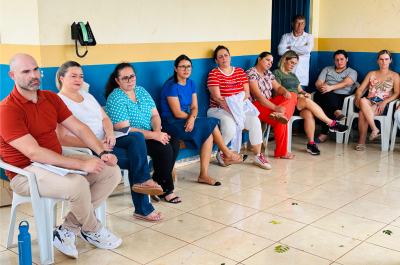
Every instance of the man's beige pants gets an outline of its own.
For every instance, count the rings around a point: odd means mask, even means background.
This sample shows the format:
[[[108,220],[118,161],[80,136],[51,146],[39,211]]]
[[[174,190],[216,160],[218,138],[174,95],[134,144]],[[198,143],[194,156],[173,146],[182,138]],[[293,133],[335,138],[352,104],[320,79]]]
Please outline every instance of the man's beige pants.
[[[42,197],[58,199],[64,199],[68,201],[70,210],[63,223],[62,227],[74,233],[79,233],[79,228],[88,233],[94,233],[98,232],[102,225],[94,214],[94,209],[97,209],[107,198],[110,195],[121,180],[121,172],[118,166],[111,167],[106,165],[104,169],[98,174],[90,174],[86,175],[74,174],[68,174],[63,177],[59,175],[39,167],[31,165],[23,169],[35,173],[39,194]],[[11,180],[10,185],[14,192],[22,196],[30,196],[29,184],[27,176],[17,175]],[[87,160],[95,158],[94,156],[83,154],[68,155],[76,159]]]

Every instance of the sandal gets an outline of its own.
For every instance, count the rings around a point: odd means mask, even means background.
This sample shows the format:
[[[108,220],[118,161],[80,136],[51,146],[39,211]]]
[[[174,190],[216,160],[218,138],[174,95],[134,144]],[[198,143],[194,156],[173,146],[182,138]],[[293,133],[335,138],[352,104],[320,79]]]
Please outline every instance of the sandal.
[[[222,184],[218,181],[217,181],[210,177],[207,177],[207,179],[203,179],[199,177],[198,180],[199,183],[210,184],[208,185],[215,186],[219,186]]]
[[[160,202],[160,197],[156,195],[150,195],[151,199],[157,202]]]
[[[166,202],[174,204],[180,203],[183,201],[173,201],[179,198],[178,196],[177,196],[173,198],[169,200],[168,200],[164,197],[163,197]]]
[[[134,213],[133,212],[133,217],[137,219],[149,222],[160,222],[163,220],[163,216],[161,219],[152,219],[148,214],[148,216],[144,216]],[[159,211],[156,216],[157,216],[157,217],[161,215],[161,214]]]
[[[363,144],[358,144],[355,148],[356,151],[362,151],[366,149],[366,146]]]
[[[375,139],[380,136],[380,131],[373,131],[370,136],[369,139],[371,141]]]
[[[270,114],[269,117],[272,120],[276,120],[280,123],[283,124],[287,124],[289,120],[283,115],[285,114],[274,112]]]
[[[336,121],[341,121],[347,118],[345,115],[341,114],[337,117],[336,116]]]
[[[232,164],[242,163],[247,157],[247,155],[239,155],[239,159],[235,160],[227,160],[226,156],[225,158],[224,156],[224,162],[226,166],[228,166]],[[243,157],[246,156],[246,158]]]
[[[143,185],[143,183],[138,184],[134,184],[132,187],[132,190],[137,193],[145,194],[150,195],[159,195],[163,194],[163,190],[161,187],[157,187],[156,184],[156,182],[152,182],[155,184],[153,186]]]
[[[287,152],[285,156],[279,157],[281,159],[286,159],[293,160],[297,158],[296,155],[293,154],[289,152]]]

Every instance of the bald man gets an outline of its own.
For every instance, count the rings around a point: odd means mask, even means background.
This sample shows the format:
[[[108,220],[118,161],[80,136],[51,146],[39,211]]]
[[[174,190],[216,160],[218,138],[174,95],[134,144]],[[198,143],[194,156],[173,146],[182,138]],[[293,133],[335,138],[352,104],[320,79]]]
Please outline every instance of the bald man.
[[[4,162],[31,172],[35,173],[38,188],[40,196],[68,200],[70,210],[62,225],[54,230],[53,244],[63,253],[72,258],[78,258],[78,252],[75,246],[75,239],[77,232],[86,241],[99,248],[108,249],[114,249],[122,243],[121,239],[105,229],[94,214],[94,210],[99,207],[115,188],[121,180],[120,168],[116,165],[117,158],[106,151],[89,128],[74,117],[62,100],[53,91],[40,91],[41,77],[37,63],[33,57],[27,54],[15,54],[10,61],[10,77],[16,82],[13,90],[0,104],[0,157]],[[55,131],[58,123],[65,127],[99,155],[100,159],[86,154],[63,156],[61,146]],[[10,180],[10,185],[14,192],[22,196],[30,196],[29,184],[26,176],[20,175],[6,170],[6,174]],[[84,171],[89,175],[68,174],[64,177],[37,166],[31,165],[31,161],[72,169]]]

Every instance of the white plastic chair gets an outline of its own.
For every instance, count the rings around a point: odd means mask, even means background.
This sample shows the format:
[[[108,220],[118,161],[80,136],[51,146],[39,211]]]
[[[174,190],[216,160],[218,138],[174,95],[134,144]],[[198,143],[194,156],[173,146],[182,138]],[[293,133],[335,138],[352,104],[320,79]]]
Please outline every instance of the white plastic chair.
[[[395,143],[398,127],[397,123],[398,115],[400,115],[400,109],[396,111],[394,115],[394,122],[391,134],[391,142],[390,151],[394,151]],[[396,105],[396,107],[400,105],[400,101],[398,101]]]
[[[14,191],[13,196],[7,244],[7,248],[11,248],[13,241],[15,224],[16,220],[17,206],[23,203],[31,202],[32,206],[38,240],[40,260],[41,264],[50,264],[54,263],[53,234],[53,229],[56,225],[57,203],[65,200],[59,199],[55,199],[43,197],[40,197],[38,190],[35,173],[30,172],[8,164],[4,162],[0,158],[0,168],[19,174],[26,176],[28,178],[30,193],[30,197],[17,195]],[[105,220],[105,202],[95,212],[100,221]]]
[[[398,101],[399,100],[394,100],[388,104],[388,110],[387,115],[383,116],[384,115],[375,116],[374,119],[375,120],[379,121],[381,125],[381,150],[384,151],[388,151],[389,149],[389,145],[390,135],[392,128],[392,121],[393,113],[395,105]],[[355,107],[354,102],[355,104],[355,97],[356,96],[352,95],[349,100],[349,114],[347,122],[347,125],[349,128],[345,135],[345,144],[348,145],[348,142],[351,130],[352,124],[354,120],[354,119],[359,117],[359,113],[358,113],[354,111]],[[365,89],[364,93],[369,90]]]

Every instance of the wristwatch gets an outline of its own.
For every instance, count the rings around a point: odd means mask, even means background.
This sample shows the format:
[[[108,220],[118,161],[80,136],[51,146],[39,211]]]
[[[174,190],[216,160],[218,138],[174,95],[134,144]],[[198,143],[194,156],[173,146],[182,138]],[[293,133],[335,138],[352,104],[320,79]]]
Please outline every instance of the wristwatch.
[[[189,116],[194,117],[195,120],[196,118],[196,116],[195,115],[191,115]]]
[[[109,152],[105,150],[99,154],[100,159],[102,156],[102,155],[106,154],[110,154],[110,152]]]

